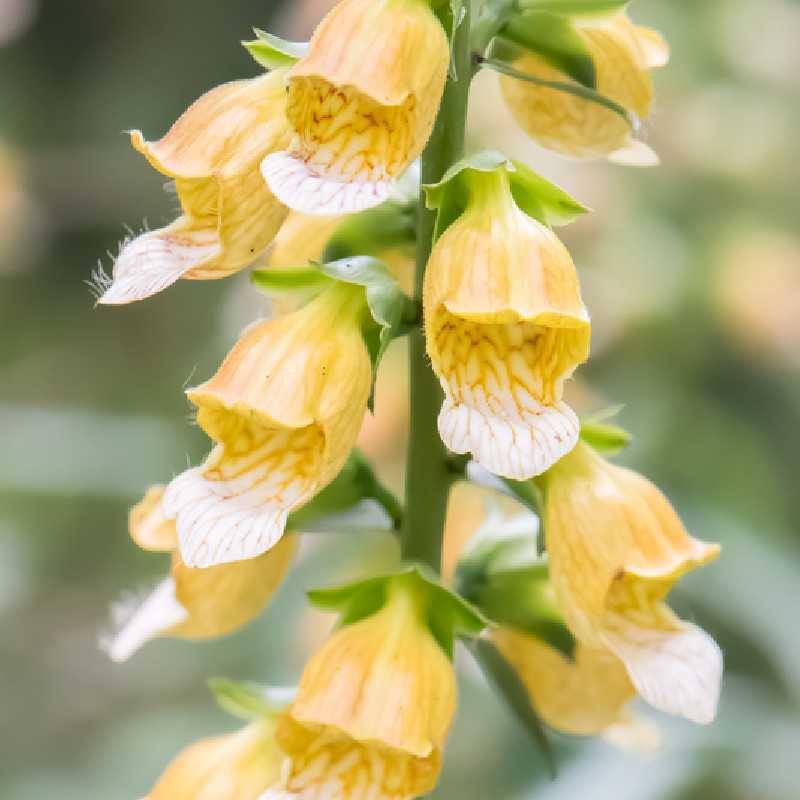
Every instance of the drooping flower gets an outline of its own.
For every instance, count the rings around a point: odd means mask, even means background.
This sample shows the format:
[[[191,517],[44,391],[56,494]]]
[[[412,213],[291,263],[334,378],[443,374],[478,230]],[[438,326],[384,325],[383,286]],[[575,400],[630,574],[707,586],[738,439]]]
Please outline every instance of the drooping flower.
[[[377,205],[389,197],[392,184],[421,153],[432,131],[446,79],[449,51],[446,33],[425,0],[341,0],[322,21],[311,40],[309,52],[290,69],[287,114],[296,135],[288,149],[265,158],[262,171],[274,194],[292,209],[311,214],[351,213]]]
[[[579,430],[578,418],[562,399],[564,382],[589,355],[590,322],[581,298],[576,269],[566,248],[551,230],[522,211],[513,198],[506,169],[489,172],[470,171],[470,198],[465,212],[447,228],[434,247],[425,275],[424,307],[427,350],[446,397],[438,420],[442,441],[455,453],[471,453],[479,464],[497,475],[520,480],[542,473],[576,444]]]
[[[266,155],[286,147],[292,136],[286,116],[285,68],[250,80],[233,81],[213,89],[196,101],[159,142],[146,142],[139,130],[131,133],[132,144],[160,172],[174,180],[182,214],[167,227],[143,233],[125,242],[114,264],[112,278],[98,302],[105,304],[122,304],[150,297],[181,278],[200,279],[222,278],[250,266],[266,252],[288,212],[261,179],[259,165]]]
[[[664,600],[679,576],[716,558],[720,547],[691,538],[668,501],[656,487],[637,473],[612,465],[582,441],[540,479],[544,494],[544,518],[551,577],[566,623],[578,641],[589,648],[609,651],[622,661],[635,690],[654,708],[704,724],[714,720],[722,675],[722,654],[713,639],[699,627],[676,617]]]
[[[181,555],[187,566],[202,567],[256,557],[271,548],[282,536],[288,513],[307,502],[336,476],[353,447],[366,409],[371,383],[371,364],[361,331],[364,302],[363,288],[337,282],[297,312],[256,324],[245,332],[212,379],[186,393],[198,410],[197,423],[217,444],[203,465],[182,473],[168,486],[163,503],[168,516],[176,519]]]
[[[184,749],[168,767],[145,800],[256,800],[261,794],[279,781],[283,756],[275,740],[275,721],[271,718],[263,718],[248,725],[235,733],[202,740]]]
[[[120,608],[119,630],[105,645],[111,659],[118,662],[126,660],[148,641],[156,637],[170,637],[193,640],[221,637],[242,627],[261,613],[283,580],[297,549],[296,535],[288,534],[268,552],[254,559],[202,569],[188,568],[177,551],[178,539],[174,521],[165,517],[160,505],[165,487],[153,485],[147,492],[142,501],[130,510],[130,536],[143,549],[172,553],[171,572],[150,594],[130,608],[124,603]]]
[[[374,800],[407,800],[427,793],[435,786],[439,774],[442,750],[456,706],[456,680],[451,663],[429,629],[416,596],[400,581],[393,583],[385,606],[375,613],[336,632],[306,666],[295,702],[278,721],[277,740],[291,762],[281,785],[268,791],[261,800],[357,800],[368,797]]]
[[[524,131],[544,147],[572,157],[589,158],[609,157],[622,163],[645,166],[657,163],[657,158],[647,145],[632,138],[629,124],[613,111],[583,98],[509,77],[501,77],[500,82],[506,103]],[[669,47],[657,31],[633,24],[624,13],[609,18],[582,21],[577,29],[594,60],[598,91],[642,119],[650,114],[654,93],[650,70],[665,65],[669,57]],[[543,80],[567,82],[571,79],[536,54],[529,51],[513,63],[517,70]]]

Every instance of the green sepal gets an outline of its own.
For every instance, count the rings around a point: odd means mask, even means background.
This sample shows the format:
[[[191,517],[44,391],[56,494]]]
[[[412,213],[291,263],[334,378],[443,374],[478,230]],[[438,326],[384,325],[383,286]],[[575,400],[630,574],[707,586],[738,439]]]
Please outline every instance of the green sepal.
[[[547,11],[532,11],[508,17],[500,34],[514,43],[538,54],[552,66],[588,88],[595,89],[597,85],[594,60],[584,40],[576,30],[571,20],[567,17]]]
[[[323,254],[323,261],[329,262],[360,255],[378,256],[389,248],[404,247],[414,248],[416,240],[416,203],[405,203],[387,202],[373,209],[348,216],[337,228],[328,243]]]
[[[307,593],[310,601],[319,608],[340,613],[340,625],[349,625],[373,615],[385,606],[389,598],[389,590],[393,582],[401,582],[419,596],[429,630],[448,656],[452,659],[455,637],[471,638],[478,635],[488,624],[477,609],[439,582],[433,574],[420,565],[413,565],[394,573],[327,589],[312,590]]]
[[[435,235],[437,240],[451,224],[466,210],[470,198],[469,171],[486,173],[503,170],[507,173],[512,196],[520,209],[533,218],[550,227],[567,224],[589,210],[561,188],[539,175],[521,162],[510,160],[498,151],[486,150],[468,156],[450,167],[439,183],[424,185],[427,208],[438,211]]]
[[[419,314],[414,302],[404,294],[384,262],[372,256],[356,256],[316,265],[324,275],[339,281],[364,287],[367,305],[373,322],[377,325],[377,330],[365,329],[365,341],[369,351],[373,369],[373,382],[369,400],[369,408],[373,411],[375,385],[378,367],[386,350],[393,339],[405,334]]]
[[[554,753],[542,721],[532,705],[527,692],[516,672],[492,642],[484,638],[478,638],[466,645],[489,683],[502,698],[513,712],[542,754],[551,777],[556,777],[557,768]]]
[[[608,16],[622,11],[630,4],[631,0],[518,0],[519,6],[523,10],[542,11],[578,17],[591,16]]]
[[[624,427],[606,421],[613,418],[625,407],[620,405],[612,407],[581,421],[580,438],[603,455],[613,456],[619,453],[629,445],[633,437]]]
[[[392,521],[393,527],[398,527],[402,520],[402,510],[399,502],[380,482],[366,459],[360,451],[353,450],[344,466],[333,481],[307,504],[291,514],[287,523],[287,529],[302,530],[319,520],[351,510],[366,498],[377,501],[386,512]]]
[[[306,54],[309,44],[305,42],[291,42],[259,29],[253,28],[257,39],[242,42],[243,46],[258,64],[268,70],[291,66]]]
[[[314,267],[298,267],[296,268],[273,268],[254,270],[250,273],[250,279],[254,286],[268,294],[281,294],[298,291],[316,291],[329,283],[329,279]]]
[[[249,721],[277,715],[286,705],[292,701],[294,693],[294,689],[271,687],[249,682],[240,682],[225,678],[216,677],[208,679],[208,685],[220,707],[237,718]]]

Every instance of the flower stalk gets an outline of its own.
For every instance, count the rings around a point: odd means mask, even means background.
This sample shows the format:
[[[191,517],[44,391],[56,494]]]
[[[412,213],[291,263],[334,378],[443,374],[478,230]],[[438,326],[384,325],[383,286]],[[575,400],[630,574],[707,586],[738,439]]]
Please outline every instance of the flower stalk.
[[[438,435],[437,418],[444,397],[438,379],[429,367],[423,330],[417,326],[409,335],[410,427],[405,486],[406,508],[401,537],[401,549],[404,560],[424,563],[439,572],[441,560],[441,549],[449,490],[454,477],[448,458],[448,454]],[[455,69],[448,79],[432,135],[422,156],[421,167],[422,186],[439,182],[449,167],[462,157],[472,68],[470,45],[471,16],[468,2],[460,22],[453,20],[457,26],[452,44],[452,56]],[[417,257],[414,300],[421,304],[425,271],[434,242],[436,211],[426,208],[425,190],[421,190],[417,226]]]

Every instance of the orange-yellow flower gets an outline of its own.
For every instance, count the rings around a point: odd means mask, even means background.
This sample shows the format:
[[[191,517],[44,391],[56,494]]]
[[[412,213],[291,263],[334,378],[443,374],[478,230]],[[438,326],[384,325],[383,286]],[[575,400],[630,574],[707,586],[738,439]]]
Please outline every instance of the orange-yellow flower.
[[[288,514],[308,501],[337,475],[353,447],[366,409],[371,383],[371,362],[360,330],[365,307],[363,288],[337,282],[297,312],[259,323],[247,330],[211,380],[186,392],[198,409],[197,423],[217,444],[203,465],[182,473],[169,485],[163,501],[168,516],[176,519],[182,557],[187,566],[204,567],[258,556],[271,548],[281,538]]]
[[[134,237],[124,243],[113,267],[113,275],[98,302],[105,304],[122,304],[146,298],[166,288],[180,278],[203,279],[222,278],[249,266],[266,252],[288,212],[264,183],[258,167],[266,155],[285,148],[292,137],[285,110],[285,68],[251,80],[234,81],[213,89],[196,101],[158,142],[146,142],[139,130],[131,133],[132,144],[161,173],[173,179],[183,213],[169,226]]]
[[[287,113],[296,136],[287,150],[266,157],[262,173],[277,197],[295,210],[313,214],[351,213],[374,206],[389,198],[392,182],[420,155],[432,131],[446,77],[450,51],[445,33],[426,0],[341,0],[323,20],[311,40],[308,52],[290,71]]]
[[[335,633],[306,666],[295,702],[279,720],[277,738],[290,761],[281,786],[268,791],[262,800],[323,800],[357,800],[366,796],[378,800],[405,800],[425,794],[435,787],[439,774],[442,750],[456,706],[456,680],[450,660],[430,632],[416,596],[399,581],[392,581],[387,604],[378,612]]]
[[[646,165],[657,163],[657,157],[645,144],[632,140],[630,126],[623,118],[605,107],[576,96],[509,77],[502,77],[500,81],[505,100],[522,129],[543,146],[568,156],[590,158],[609,156],[623,163]],[[624,13],[606,19],[582,21],[577,28],[594,60],[598,91],[618,103],[641,119],[649,116],[654,94],[650,69],[665,65],[669,57],[669,49],[662,37],[654,30],[633,24]],[[538,55],[528,52],[513,63],[517,70],[544,80],[565,82],[570,79]]]
[[[678,618],[664,602],[675,581],[683,574],[716,558],[720,546],[703,543],[689,536],[673,508],[658,489],[637,473],[612,465],[585,443],[581,443],[543,476],[544,518],[551,577],[566,624],[580,643],[592,649],[607,650],[621,660],[636,691],[655,708],[705,724],[715,717],[722,672],[722,655],[715,641],[699,627]]]
[[[202,740],[184,749],[168,767],[145,800],[255,800],[279,780],[283,755],[275,740],[275,721],[268,717],[252,723],[235,733]]]
[[[425,275],[424,307],[427,350],[446,395],[439,419],[439,429],[443,442],[455,453],[470,453],[477,462],[495,474],[521,481],[543,472],[576,444],[579,428],[577,416],[562,400],[563,384],[579,364],[589,358],[590,322],[581,298],[576,270],[568,251],[551,230],[522,211],[513,200],[506,168],[490,172],[470,171],[470,201],[463,215],[450,225],[435,245]]]
[[[292,534],[285,535],[278,544],[266,553],[254,559],[202,569],[188,568],[177,551],[178,541],[174,520],[165,518],[161,505],[164,487],[152,486],[142,501],[130,510],[130,533],[135,542],[144,549],[172,553],[171,573],[150,594],[132,608],[120,608],[125,620],[120,620],[119,630],[107,644],[108,653],[114,661],[124,661],[149,640],[156,637],[170,637],[193,640],[215,638],[231,633],[253,620],[261,613],[283,580],[297,550],[297,537]]]

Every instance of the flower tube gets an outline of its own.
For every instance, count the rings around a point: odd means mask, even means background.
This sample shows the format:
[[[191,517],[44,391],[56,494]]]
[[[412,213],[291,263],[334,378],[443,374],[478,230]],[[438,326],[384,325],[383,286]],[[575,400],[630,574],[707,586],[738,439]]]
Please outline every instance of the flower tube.
[[[632,138],[630,126],[623,118],[607,108],[577,96],[510,77],[501,77],[500,82],[505,101],[521,128],[542,146],[568,156],[583,158],[609,157],[622,163],[644,166],[658,163],[657,156],[643,143]],[[669,47],[657,31],[633,24],[625,14],[618,14],[610,18],[581,21],[577,30],[594,60],[598,92],[615,101],[642,120],[650,114],[654,93],[650,70],[668,63]],[[527,52],[514,62],[515,69],[544,81],[566,81],[571,80],[535,53]]]
[[[258,556],[273,547],[283,533],[288,513],[304,504],[335,478],[354,445],[367,405],[371,382],[371,364],[361,331],[365,305],[363,288],[337,282],[299,311],[254,325],[246,331],[212,379],[186,393],[198,410],[197,423],[217,444],[203,465],[181,473],[168,487],[163,502],[167,516],[176,519],[181,556],[188,567],[206,567]]]
[[[325,215],[356,212],[379,204],[389,198],[393,183],[420,155],[432,131],[444,87],[449,59],[449,47],[444,30],[425,0],[342,0],[331,10],[314,33],[308,53],[293,66],[288,77],[287,114],[295,134],[288,149],[267,156],[262,165],[263,175],[273,192],[283,203],[300,212]]]
[[[719,546],[691,538],[668,501],[654,485],[636,473],[611,464],[583,442],[540,479],[544,493],[544,519],[551,577],[566,624],[578,641],[589,647],[608,650],[621,660],[637,693],[657,709],[703,724],[713,721],[718,703],[722,670],[722,656],[718,646],[700,627],[677,618],[664,601],[679,576],[718,557]]]
[[[115,305],[141,300],[165,289],[179,279],[220,279],[252,265],[266,251],[289,212],[261,180],[259,165],[266,155],[286,147],[292,136],[285,112],[285,68],[250,80],[233,81],[211,90],[194,103],[159,142],[146,142],[139,130],[131,133],[132,144],[158,171],[174,180],[182,214],[167,227],[142,233],[125,241],[115,261],[111,280],[101,279],[100,304]]]
[[[469,201],[463,214],[445,230],[434,246],[425,276],[424,307],[427,350],[446,397],[437,423],[443,441],[454,453],[470,453],[479,464],[499,476],[520,480],[542,473],[576,445],[579,429],[578,417],[562,399],[564,382],[589,355],[590,321],[581,299],[576,270],[567,249],[550,229],[524,212],[513,199],[506,168],[490,172],[469,171]]]

